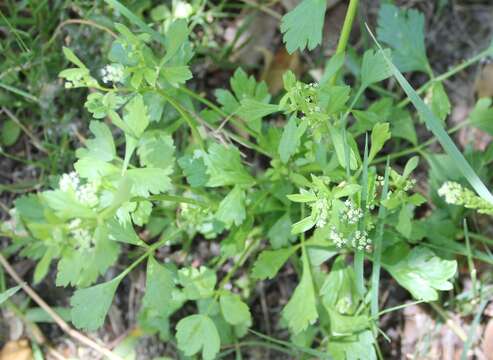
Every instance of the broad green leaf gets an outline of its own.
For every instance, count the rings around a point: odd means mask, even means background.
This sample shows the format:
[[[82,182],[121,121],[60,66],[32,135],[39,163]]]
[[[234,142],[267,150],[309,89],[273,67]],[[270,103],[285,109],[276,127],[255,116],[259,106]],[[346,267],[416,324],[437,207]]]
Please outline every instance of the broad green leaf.
[[[203,266],[198,269],[192,267],[180,269],[178,273],[178,278],[180,283],[183,287],[183,292],[187,299],[192,300],[205,299],[211,297],[213,294],[217,279],[215,272]]]
[[[419,70],[428,73],[429,65],[426,53],[424,38],[424,18],[423,14],[414,9],[402,10],[394,5],[388,4],[383,4],[379,12],[377,33],[379,41],[391,47],[392,51],[392,58],[399,70],[403,72],[414,71]]]
[[[137,151],[142,166],[166,169],[172,167],[174,163],[174,153],[175,149],[171,135],[164,134],[160,131],[147,131],[140,140]]]
[[[336,155],[339,163],[342,168],[346,169],[345,149],[345,145],[343,139],[344,139],[341,130],[334,127],[330,127],[330,136],[335,149]],[[351,170],[356,170],[358,166],[358,162],[355,154],[352,148],[348,145],[349,153],[349,166]]]
[[[165,63],[171,59],[178,51],[183,44],[187,41],[190,31],[188,28],[186,19],[178,19],[173,21],[166,32],[165,42],[166,53],[162,63]]]
[[[365,315],[356,315],[354,316],[341,314],[337,311],[331,308],[328,308],[328,312],[330,317],[330,330],[333,336],[341,336],[354,334],[362,331],[369,328],[371,324],[369,317]]]
[[[301,279],[292,296],[287,304],[282,311],[282,317],[286,320],[291,333],[298,334],[306,329],[310,325],[314,324],[318,317],[315,290],[308,258],[305,253],[302,258],[303,266],[303,271]]]
[[[21,128],[17,125],[17,123],[12,120],[8,119],[9,120],[5,120],[2,126],[1,134],[0,135],[1,139],[1,143],[6,146],[10,146],[16,143],[16,142],[19,137],[21,132]]]
[[[62,49],[65,56],[69,61],[78,67],[83,69],[87,69],[85,65],[82,62],[75,54],[70,48],[64,47]]]
[[[493,203],[493,196],[474,170],[461,153],[443,127],[440,121],[427,106],[404,77],[388,58],[384,55],[385,59],[391,68],[394,76],[401,86],[406,94],[418,111],[428,127],[436,137],[444,149],[453,160],[457,167],[474,189],[478,195],[488,202]],[[382,50],[380,46],[377,41],[377,46]]]
[[[102,326],[112,301],[117,288],[122,278],[117,276],[113,280],[90,287],[76,290],[70,301],[71,307],[72,305],[71,316],[72,322],[77,328],[92,331],[96,330]]]
[[[178,348],[187,356],[191,356],[196,354],[202,350],[202,358],[205,360],[212,360],[216,358],[216,356],[220,349],[220,339],[219,334],[215,325],[211,318],[205,315],[198,314],[196,315],[191,315],[181,319],[176,326],[177,333],[176,334]]]
[[[56,212],[57,216],[65,219],[72,218],[92,218],[96,216],[94,212],[88,207],[82,204],[75,198],[75,194],[70,193],[59,190],[48,190],[50,191],[45,191],[40,195],[46,204],[52,209]]]
[[[149,118],[147,113],[147,109],[144,103],[143,97],[139,94],[137,94],[128,102],[124,109],[124,113],[123,120],[132,132],[131,136],[132,135],[139,138],[147,127],[149,123]]]
[[[364,52],[362,63],[361,76],[362,87],[366,88],[372,84],[377,83],[381,81],[386,79],[392,75],[392,72],[382,55],[380,51],[375,51],[371,49]],[[391,55],[390,50],[386,49],[387,55],[390,58]]]
[[[291,230],[291,234],[294,235],[299,234],[305,232],[309,230],[314,226],[316,222],[312,216],[308,216],[303,219],[293,224]]]
[[[20,286],[17,286],[10,288],[0,294],[0,305],[3,303],[21,289],[21,287]]]
[[[206,185],[209,180],[209,177],[206,172],[207,168],[201,155],[197,156],[189,154],[182,157],[178,159],[178,164],[182,169],[191,187],[201,187]]]
[[[391,139],[391,134],[389,130],[389,123],[376,123],[372,130],[371,137],[371,145],[370,152],[368,157],[368,161],[371,162],[382,148],[387,140]]]
[[[330,81],[334,75],[336,75],[339,70],[341,69],[344,64],[345,58],[345,52],[341,52],[335,54],[326,62],[323,75],[319,83],[322,85]]]
[[[398,108],[394,108],[391,115],[389,119],[391,127],[391,132],[394,137],[398,137],[406,140],[415,145],[417,144],[417,137],[413,119],[412,118],[408,111]]]
[[[45,277],[48,272],[48,271],[53,259],[58,255],[56,250],[55,247],[49,247],[46,251],[43,256],[36,265],[33,278],[33,283],[38,284]]]
[[[292,223],[290,218],[289,213],[286,213],[275,222],[274,224],[269,230],[267,234],[271,246],[275,249],[281,248],[289,245],[292,237],[291,232],[291,227]]]
[[[247,304],[242,301],[239,295],[228,292],[223,292],[220,297],[220,305],[221,311],[225,320],[230,324],[234,326],[239,325],[243,325],[247,327],[251,326],[252,322],[250,311]]]
[[[449,99],[441,82],[436,82],[430,87],[425,98],[425,103],[430,107],[433,112],[440,120],[444,121],[450,113],[451,109],[451,105]]]
[[[135,196],[147,197],[151,194],[158,194],[171,189],[171,181],[169,177],[170,170],[158,168],[135,168],[127,171],[127,176],[132,182],[131,193]]]
[[[349,100],[351,88],[349,86],[341,85],[332,85],[328,83],[320,87],[319,96],[319,103],[321,108],[329,115],[337,114],[343,111],[345,107],[346,102]]]
[[[305,49],[312,50],[322,42],[322,33],[324,22],[327,1],[323,0],[304,0],[288,13],[284,15],[281,21],[281,31],[283,34],[283,40],[286,44],[287,51],[291,54],[297,49],[301,51]]]
[[[483,131],[487,132],[488,134],[493,135],[493,113],[492,102],[491,98],[480,98],[477,102],[474,108],[471,112],[469,116],[469,121],[471,125],[478,128]]]
[[[133,227],[130,222],[122,224],[115,218],[108,220],[106,224],[108,231],[108,239],[119,242],[126,243],[139,246],[145,246],[145,244],[137,235]]]
[[[221,202],[220,201],[219,207],[215,215],[215,218],[224,223],[228,229],[233,224],[237,226],[241,225],[246,218],[245,199],[245,191],[238,186],[235,186]]]
[[[297,122],[298,122],[297,118],[293,116],[289,120],[284,129],[282,134],[278,149],[278,152],[283,163],[287,163],[292,155],[296,153],[300,143],[300,140],[307,128],[307,122],[301,122],[298,127]]]
[[[166,269],[163,265],[156,261],[153,256],[149,256],[147,264],[146,283],[146,290],[143,299],[144,306],[154,309],[157,311],[168,308],[172,299],[172,293],[174,286],[173,276],[170,270]]]
[[[396,227],[400,234],[406,238],[410,238],[412,229],[412,220],[414,216],[414,207],[411,205],[403,205],[399,211],[398,220]]]
[[[174,66],[167,66],[161,69],[161,73],[168,82],[175,86],[183,84],[188,80],[192,78],[193,76],[188,66],[184,65],[178,65]]]
[[[40,200],[40,196],[36,194],[30,194],[17,198],[14,203],[16,211],[25,221],[32,222],[44,222],[45,217],[44,214],[44,208]]]
[[[263,280],[268,278],[270,279],[274,278],[280,269],[289,258],[297,249],[296,247],[289,247],[276,250],[265,250],[260,253],[253,266],[252,277],[256,279]]]
[[[400,285],[407,289],[413,296],[416,300],[433,301],[438,300],[438,294],[437,290],[451,290],[453,286],[449,280],[455,275],[457,268],[457,262],[454,260],[445,260],[435,255],[430,249],[421,246],[417,246],[410,251],[405,245],[399,244],[382,253],[382,264],[387,269]]]
[[[115,145],[113,140],[113,136],[108,126],[102,122],[96,121],[91,121],[89,128],[94,137],[95,138],[88,139],[85,144],[86,148],[82,148],[77,150],[76,154],[78,158],[88,157],[100,160],[105,162],[109,162],[115,158],[116,154]]]
[[[214,143],[209,148],[209,153],[204,158],[207,168],[207,173],[209,176],[209,180],[206,186],[213,187],[235,185],[252,185],[254,180],[247,171],[242,164],[239,151],[234,146],[226,146]]]

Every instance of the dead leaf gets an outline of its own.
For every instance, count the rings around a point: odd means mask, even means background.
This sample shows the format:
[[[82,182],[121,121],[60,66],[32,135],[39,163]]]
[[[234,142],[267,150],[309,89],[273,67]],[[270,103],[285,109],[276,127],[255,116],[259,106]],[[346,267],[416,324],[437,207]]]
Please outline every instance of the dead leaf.
[[[493,97],[493,63],[490,62],[484,65],[481,69],[476,79],[475,84],[475,92],[478,98],[485,97]]]
[[[33,356],[31,348],[27,340],[25,338],[20,340],[7,342],[0,352],[0,360],[32,360]]]
[[[275,55],[264,53],[265,61],[265,67],[261,77],[261,79],[267,83],[270,93],[274,95],[278,93],[283,87],[283,82],[282,78],[284,73],[289,70],[293,71],[298,78],[301,73],[301,65],[298,52],[294,52],[293,54],[289,54],[283,46],[282,48],[277,51]]]

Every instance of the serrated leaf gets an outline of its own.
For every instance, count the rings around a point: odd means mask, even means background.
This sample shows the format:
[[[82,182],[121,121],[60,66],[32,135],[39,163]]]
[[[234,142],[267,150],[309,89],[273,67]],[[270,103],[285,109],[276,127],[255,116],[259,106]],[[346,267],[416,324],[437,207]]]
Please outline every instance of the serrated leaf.
[[[191,268],[184,268],[179,270],[178,275],[179,282],[183,287],[183,292],[187,299],[192,300],[204,299],[212,296],[213,294],[217,279],[215,272],[203,266],[202,265],[199,269],[190,267]]]
[[[209,175],[209,179],[207,186],[213,187],[233,185],[252,185],[254,180],[247,171],[242,164],[239,151],[234,146],[226,146],[214,143],[209,148],[209,153],[204,158],[207,168],[207,174]]]
[[[287,51],[291,54],[297,49],[301,51],[305,49],[312,50],[321,43],[327,0],[304,0],[292,10],[283,16],[281,22],[281,31],[283,34],[283,40],[286,44]]]
[[[304,253],[302,258],[303,266],[303,271],[301,279],[292,296],[287,304],[282,311],[283,318],[287,321],[289,329],[294,335],[298,334],[308,328],[308,326],[314,324],[318,317],[318,314],[316,306],[316,296],[308,258]]]
[[[375,51],[370,49],[364,52],[362,63],[361,73],[361,77],[362,87],[367,87],[372,84],[377,83],[381,81],[386,79],[392,75],[392,72],[385,60],[380,51]],[[389,49],[384,50],[390,59],[391,54]]]
[[[301,122],[298,127],[296,117],[291,117],[284,129],[281,138],[278,149],[278,152],[283,163],[287,163],[291,156],[295,154],[299,146],[301,138],[307,128],[307,122]]]
[[[103,161],[108,162],[114,159],[116,155],[115,145],[114,143],[112,134],[108,126],[102,122],[96,121],[91,121],[89,128],[94,137],[86,141],[86,148],[78,149],[76,153],[78,158],[89,157]]]
[[[215,325],[211,318],[205,315],[198,314],[187,316],[179,321],[176,327],[177,332],[176,335],[178,348],[187,356],[191,356],[201,351],[202,349],[202,358],[205,360],[212,360],[216,358],[216,356],[220,349],[220,339],[219,334]]]
[[[118,277],[113,280],[90,287],[76,290],[70,301],[71,307],[72,305],[71,316],[72,322],[77,328],[92,331],[96,330],[102,326],[112,301],[117,288],[122,278]]]
[[[220,297],[220,308],[224,318],[228,323],[234,326],[243,325],[247,327],[251,326],[252,321],[250,311],[247,304],[242,301],[239,295],[228,292],[223,292]]]
[[[393,60],[400,71],[404,72],[420,70],[424,72],[428,72],[429,66],[425,48],[424,35],[424,18],[423,14],[414,9],[402,10],[394,5],[388,4],[383,4],[380,9],[378,19],[378,27],[377,31],[378,39],[383,43],[391,47]]]
[[[145,246],[145,244],[137,235],[133,227],[130,222],[122,224],[115,218],[113,218],[107,221],[108,237],[110,240],[130,244],[140,246]]]
[[[149,167],[166,169],[172,167],[174,163],[174,153],[175,149],[172,137],[159,131],[147,131],[140,140],[137,150],[140,162],[143,166]]]
[[[190,155],[186,155],[178,159],[178,164],[182,169],[191,187],[201,187],[206,185],[209,180],[209,177],[206,172],[207,168],[201,156]]]
[[[149,123],[149,118],[147,114],[147,109],[144,103],[142,95],[137,94],[128,102],[124,109],[124,113],[123,120],[132,132],[131,136],[132,135],[139,138],[147,127]]]
[[[477,102],[474,108],[471,112],[468,119],[471,125],[478,128],[483,131],[487,132],[488,134],[493,135],[493,113],[492,102],[491,98],[480,98]]]
[[[245,191],[241,188],[236,185],[220,203],[219,207],[215,215],[215,218],[224,223],[228,229],[233,223],[237,226],[242,224],[246,217],[245,200]]]
[[[378,123],[373,126],[371,137],[371,145],[370,152],[368,157],[368,161],[371,162],[383,147],[386,141],[391,138],[391,134],[389,130],[389,123]]]
[[[351,88],[347,86],[332,85],[329,83],[324,84],[326,85],[320,86],[319,97],[319,103],[321,108],[325,111],[327,115],[331,115],[336,114],[342,112],[345,107],[346,102],[349,100]]]
[[[269,230],[267,234],[270,243],[273,248],[276,249],[289,245],[291,238],[291,227],[292,223],[288,213],[286,213],[276,221],[272,227]]]
[[[178,51],[183,44],[187,41],[189,33],[190,32],[187,25],[187,21],[184,19],[177,19],[171,23],[166,33],[165,39],[165,43],[166,53],[162,63],[168,62]]]
[[[440,120],[444,121],[450,113],[451,109],[451,105],[448,96],[445,91],[444,87],[442,83],[438,82],[439,83],[433,83],[429,90],[425,99],[425,103],[430,107],[433,112]]]
[[[258,257],[253,266],[252,277],[256,279],[263,280],[268,278],[271,279],[275,277],[279,270],[283,265],[289,258],[297,249],[296,247],[291,247],[275,250],[264,250]]]
[[[433,301],[438,300],[438,294],[437,290],[451,290],[453,286],[449,280],[455,275],[457,268],[457,262],[454,260],[444,260],[434,254],[430,249],[420,246],[418,246],[410,250],[404,245],[399,244],[387,250],[382,256],[382,260],[383,266],[387,269],[400,285],[407,289],[413,296],[416,300]]]
[[[188,80],[192,78],[193,76],[188,66],[184,65],[177,65],[175,66],[167,66],[161,69],[161,73],[168,82],[173,85],[176,86],[183,84]]]
[[[168,169],[154,168],[138,168],[134,169],[127,170],[127,177],[132,181],[131,193],[135,196],[147,197],[151,194],[158,194],[171,189],[171,181],[169,177],[170,173]]]

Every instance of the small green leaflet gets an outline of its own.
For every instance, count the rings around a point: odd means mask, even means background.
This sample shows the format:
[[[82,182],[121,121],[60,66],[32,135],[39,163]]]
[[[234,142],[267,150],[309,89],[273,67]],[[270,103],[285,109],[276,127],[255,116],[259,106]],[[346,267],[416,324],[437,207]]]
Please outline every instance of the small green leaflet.
[[[132,182],[132,186],[131,191],[132,195],[137,196],[147,197],[151,194],[158,194],[171,189],[171,181],[169,177],[170,172],[168,169],[154,168],[135,168],[127,171],[127,176]]]
[[[12,120],[9,119],[4,122],[2,126],[2,129],[0,134],[1,144],[8,146],[15,144],[21,133],[21,129],[17,124],[17,123]]]
[[[386,141],[391,138],[391,134],[389,130],[389,123],[378,123],[373,126],[371,137],[371,146],[368,161],[371,162],[383,147]]]
[[[177,332],[176,335],[178,348],[187,356],[191,356],[197,353],[202,349],[202,356],[204,360],[212,360],[216,358],[216,356],[220,349],[220,339],[219,334],[215,325],[211,318],[205,315],[197,314],[183,318],[179,321],[176,327]]]
[[[171,135],[164,134],[160,131],[146,131],[140,140],[137,150],[140,162],[143,166],[150,167],[160,168],[164,169],[173,167],[174,161],[174,153],[175,149]]]
[[[301,51],[305,49],[312,50],[321,43],[327,0],[304,0],[292,10],[283,16],[281,23],[281,31],[283,34],[283,40],[286,44],[287,51],[291,54],[297,49]]]
[[[206,174],[207,168],[201,156],[200,151],[198,157],[193,154],[188,154],[178,159],[178,164],[182,169],[191,187],[201,187],[206,185],[210,177]]]
[[[85,65],[82,62],[75,54],[70,48],[64,47],[62,49],[64,54],[67,59],[68,60],[79,68],[83,69],[87,69]]]
[[[235,186],[221,202],[220,201],[219,207],[215,215],[215,218],[222,222],[229,228],[233,224],[237,226],[241,225],[246,218],[245,199],[245,191],[238,186]]]
[[[471,112],[468,119],[471,125],[478,128],[483,131],[487,132],[488,134],[493,135],[493,115],[492,100],[489,98],[480,98],[477,102],[474,108]]]
[[[454,260],[444,260],[437,256],[429,249],[425,247],[418,246],[410,250],[404,245],[399,244],[385,251],[382,255],[382,264],[387,269],[400,285],[407,289],[413,296],[416,300],[433,301],[438,300],[438,294],[437,290],[451,290],[453,286],[449,279],[455,275],[457,268],[457,262]]]
[[[10,288],[0,294],[0,305],[3,303],[21,289],[21,287],[20,286],[17,286]]]
[[[224,292],[220,297],[220,305],[221,311],[225,320],[230,324],[234,326],[239,325],[251,326],[252,322],[251,315],[247,304],[242,301],[239,295],[228,292]]]
[[[444,121],[450,113],[451,109],[451,105],[449,99],[441,82],[434,82],[431,86],[427,93],[425,99],[425,103],[430,107],[433,112],[440,120]]]
[[[192,78],[193,76],[188,66],[184,65],[177,65],[175,66],[167,66],[161,69],[161,73],[168,82],[173,85],[176,86],[183,84],[188,80]]]
[[[206,299],[212,296],[213,294],[217,279],[215,272],[203,266],[198,269],[192,267],[180,269],[178,275],[179,282],[183,287],[183,292],[187,299],[192,300]]]
[[[119,242],[126,243],[139,246],[143,246],[147,245],[137,236],[133,227],[130,222],[128,222],[121,224],[116,218],[112,218],[106,222],[108,233],[108,239]]]
[[[96,121],[91,121],[89,128],[95,138],[88,139],[85,144],[87,148],[82,148],[78,149],[76,153],[79,158],[85,157],[89,157],[101,160],[101,161],[108,162],[114,159],[116,155],[115,145],[114,143],[112,134],[108,126],[102,122]]]
[[[144,103],[143,97],[139,94],[137,94],[128,102],[124,109],[124,113],[123,120],[132,132],[131,136],[132,135],[139,138],[147,127],[149,123],[149,118],[147,114],[147,109]]]
[[[370,49],[364,52],[362,63],[361,73],[361,77],[362,87],[365,88],[372,84],[377,83],[381,81],[386,79],[392,75],[392,72],[385,60],[380,51],[375,51]],[[384,50],[389,58],[392,56],[389,49]]]
[[[290,331],[295,335],[305,330],[310,325],[314,324],[318,317],[318,314],[316,306],[316,296],[308,256],[304,252],[302,257],[303,267],[303,271],[300,283],[298,285],[289,301],[282,311],[283,318],[287,321]]]
[[[307,122],[300,122],[299,127],[297,124],[298,121],[296,117],[292,116],[289,120],[284,129],[281,138],[278,149],[278,152],[283,163],[287,163],[291,156],[295,154],[299,146],[301,138],[308,126]]]
[[[241,101],[241,105],[238,111],[238,115],[247,121],[261,118],[263,117],[279,111],[279,105],[271,104],[259,101],[255,99],[250,98]]]
[[[172,300],[172,292],[174,288],[174,282],[172,273],[162,265],[155,260],[153,256],[149,256],[147,264],[146,283],[146,289],[143,301],[144,306],[150,308],[158,310],[167,308]]]
[[[279,249],[277,250],[264,250],[258,257],[253,266],[252,275],[253,278],[261,280],[269,278],[270,279],[274,278],[280,269],[289,258],[298,248],[294,246],[292,247]]]
[[[102,326],[112,301],[117,288],[122,278],[123,277],[116,277],[113,280],[90,287],[76,290],[70,301],[71,307],[72,305],[71,316],[72,322],[77,328],[92,331],[96,330]]]
[[[242,165],[239,150],[232,146],[224,146],[213,142],[209,148],[209,153],[204,158],[207,168],[207,173],[209,176],[209,180],[206,186],[213,187],[235,185],[244,185],[248,186],[253,184],[255,180],[254,180]]]
[[[418,71],[428,72],[429,65],[426,53],[424,38],[424,18],[423,14],[414,9],[402,10],[395,6],[390,4],[383,4],[379,12],[377,33],[379,41],[391,47],[393,60],[400,71],[405,72],[420,70]]]
[[[367,330],[352,336],[331,339],[328,349],[329,354],[335,359],[354,360],[377,360],[377,357],[374,346],[374,336],[370,330]]]
[[[163,64],[167,62],[176,54],[183,44],[187,42],[190,31],[187,25],[187,21],[184,19],[178,19],[173,21],[167,30],[165,40],[166,54],[163,60]]]

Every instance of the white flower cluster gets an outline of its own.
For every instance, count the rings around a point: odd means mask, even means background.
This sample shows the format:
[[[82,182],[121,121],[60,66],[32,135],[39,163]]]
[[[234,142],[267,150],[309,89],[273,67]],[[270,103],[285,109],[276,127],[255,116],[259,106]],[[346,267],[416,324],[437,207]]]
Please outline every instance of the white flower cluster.
[[[416,184],[416,180],[414,179],[409,179],[406,183],[404,187],[404,191],[409,191],[413,189]]]
[[[327,223],[329,218],[329,208],[330,208],[328,200],[324,198],[320,198],[313,205],[314,209],[318,215],[317,216],[316,227],[320,228],[324,227]]]
[[[124,74],[123,73],[124,67],[120,64],[110,64],[101,69],[102,81],[105,83],[115,83],[122,82]]]
[[[345,207],[344,211],[342,215],[343,220],[345,221],[349,224],[356,224],[363,216],[363,212],[360,208],[356,208],[353,202],[349,199],[347,199],[344,203]]]
[[[76,197],[79,202],[90,207],[93,207],[97,205],[99,201],[97,194],[99,184],[95,182],[90,182],[80,186],[80,178],[76,172],[70,172],[70,173],[62,175],[59,182],[59,187],[61,191],[65,192],[70,191],[74,192]]]
[[[91,236],[90,232],[86,229],[81,227],[81,219],[78,218],[71,221],[68,226],[70,231],[70,235],[75,239],[78,244],[80,248],[86,248],[84,249],[90,248],[90,247],[93,242],[92,236]]]
[[[372,243],[371,239],[369,239],[366,231],[361,231],[357,230],[354,234],[352,241],[352,246],[357,249],[359,250],[363,250],[370,251],[371,249],[371,243]]]
[[[442,197],[444,197],[446,202],[449,204],[457,204],[461,203],[462,192],[462,188],[461,185],[455,182],[445,182],[440,188],[437,193]]]
[[[335,226],[333,226],[330,231],[329,235],[329,239],[333,241],[338,248],[340,248],[346,245],[347,241],[337,230]]]

